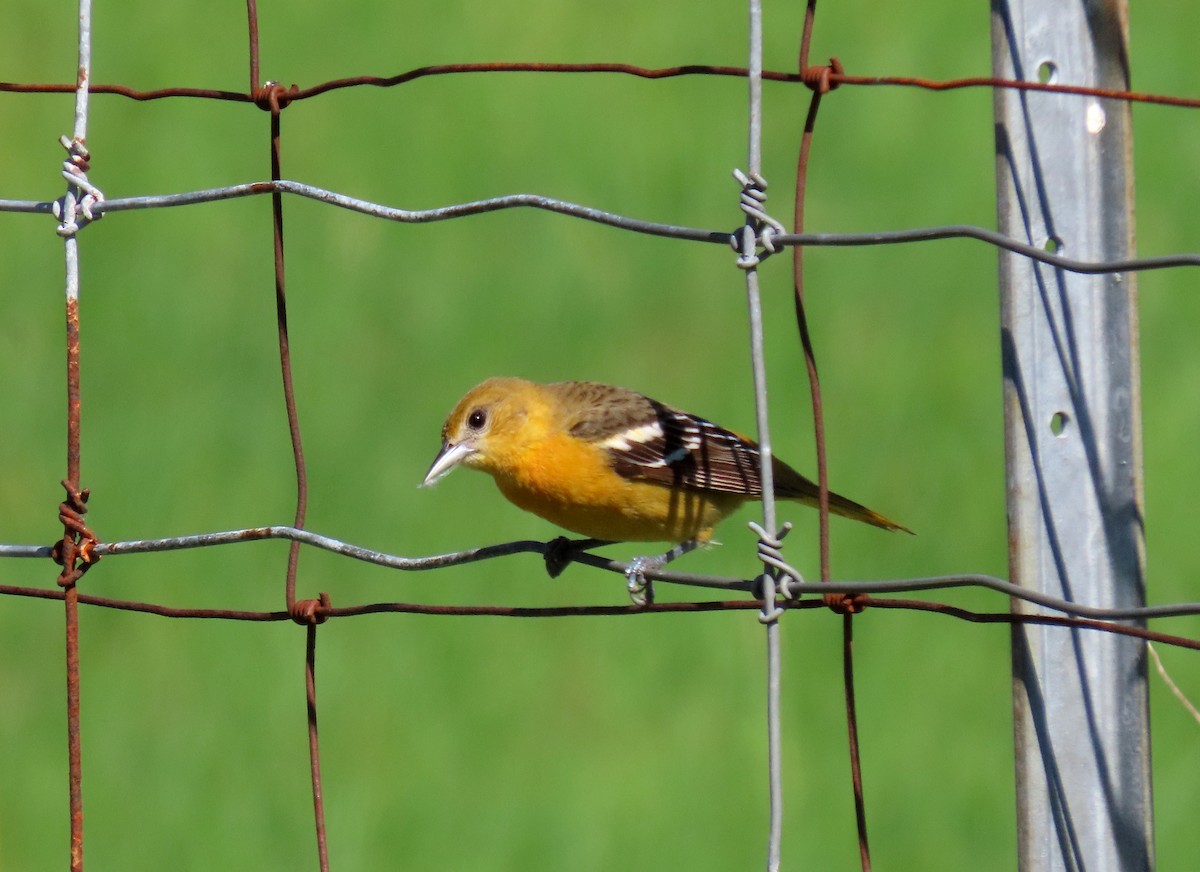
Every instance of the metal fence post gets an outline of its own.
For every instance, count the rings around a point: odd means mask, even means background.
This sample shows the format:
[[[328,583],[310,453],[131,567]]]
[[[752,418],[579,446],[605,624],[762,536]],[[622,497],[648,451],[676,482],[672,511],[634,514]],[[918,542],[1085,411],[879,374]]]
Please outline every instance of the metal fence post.
[[[1096,606],[1136,606],[1144,602],[1140,400],[1135,276],[1131,273],[1092,276],[1066,273],[1004,251],[1000,256],[1002,335],[1011,578],[1020,585]],[[1013,625],[1013,660],[1019,861],[1023,872],[1058,870],[1150,870],[1153,866],[1148,707],[1144,645],[1139,640],[1077,630]],[[997,89],[995,101],[998,211],[1001,232],[1075,258],[1104,261],[1132,256],[1133,240],[1130,108],[1127,103],[1071,95]],[[1128,88],[1127,12],[1124,0],[1090,0],[1069,4],[1048,0],[992,0],[994,75],[1014,79],[1115,88]],[[1028,604],[1013,601],[1013,611],[1028,611]]]

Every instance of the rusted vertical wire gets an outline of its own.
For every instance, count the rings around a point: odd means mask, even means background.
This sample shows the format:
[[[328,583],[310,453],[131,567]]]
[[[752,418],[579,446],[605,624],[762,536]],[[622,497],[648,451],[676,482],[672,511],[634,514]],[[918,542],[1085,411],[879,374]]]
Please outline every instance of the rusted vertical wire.
[[[64,588],[66,651],[70,827],[70,867],[73,872],[83,872],[83,819],[80,708],[80,662],[79,655],[77,570],[72,549],[66,548],[61,578]],[[79,386],[79,325],[77,301],[67,301],[68,392],[68,503],[76,491],[80,473],[79,454],[80,417],[81,404]],[[73,534],[67,525],[63,542],[71,541]]]
[[[284,396],[295,466],[297,496],[294,526],[300,529],[304,527],[308,496],[307,475],[294,388],[287,319],[282,194],[276,190],[272,194],[273,238],[278,338]],[[272,89],[270,98],[271,116],[271,178],[275,182],[282,178],[280,152],[281,119],[278,92]],[[289,611],[295,607],[295,586],[300,544],[293,540],[289,550],[286,578],[286,601]]]
[[[316,629],[329,617],[332,607],[328,593],[322,592],[317,600],[305,600],[298,602],[290,612],[292,621],[306,626],[305,686],[306,694],[306,714],[310,762],[310,773],[319,866],[320,872],[328,872],[329,864],[320,759],[316,686]]]
[[[249,47],[249,71],[250,93],[254,94],[260,84],[260,65],[259,38],[256,0],[247,0],[248,31]]]
[[[803,246],[797,245],[792,248],[795,315],[803,350],[811,395],[816,452],[818,487],[820,575],[822,582],[831,579],[831,556],[829,522],[829,496],[826,445],[822,397],[818,371],[804,304],[803,261]],[[842,648],[844,697],[847,721],[847,736],[860,862],[863,872],[869,872],[871,865],[858,735],[853,662],[853,598],[842,595],[829,595],[825,600],[842,612],[843,639]],[[815,16],[816,0],[808,0],[799,53],[799,70],[812,91],[797,161],[793,233],[804,233],[807,172],[815,123],[823,94],[831,88],[828,73],[841,70],[838,62],[833,58],[829,67],[810,70],[808,63]]]
[[[75,567],[78,554],[75,546],[81,538],[82,515],[86,508],[87,492],[80,490],[81,466],[81,415],[79,269],[76,211],[80,187],[69,179],[61,208],[62,226],[74,228],[64,232],[67,381],[67,477],[64,483],[68,496],[59,512],[64,519],[64,535],[58,555],[64,565],[58,581],[64,589],[68,739],[70,828],[70,869],[74,872],[83,872],[83,824],[78,597],[77,582],[83,571]],[[78,15],[78,56],[75,112],[72,139],[67,144],[71,162],[86,168],[87,157],[86,144],[91,58],[91,0],[80,0]]]
[[[318,620],[314,620],[307,625],[305,680],[311,775],[320,872],[328,872],[329,866],[320,766],[315,675],[316,669],[316,645]],[[322,595],[323,603],[328,603],[328,596]]]
[[[69,524],[64,524],[64,538],[61,552],[63,568],[59,578],[64,589],[69,777],[70,837],[70,867],[73,872],[83,872],[83,820],[80,709],[80,673],[78,619],[78,598],[75,541],[76,534]],[[69,291],[66,303],[68,421],[66,499],[64,508],[72,503],[73,495],[80,495],[79,506],[86,498],[86,494],[80,494],[81,389],[79,362],[80,348],[80,328],[77,289],[77,258],[68,256],[69,274],[73,274],[76,296]],[[67,240],[69,249],[75,247],[74,237]]]
[[[853,642],[853,611],[843,612],[843,676],[852,784],[860,862],[863,872],[870,872],[871,866],[858,736],[857,717],[854,677]]]
[[[288,611],[297,622],[307,623],[306,666],[306,701],[312,792],[320,872],[328,872],[329,867],[317,727],[315,668],[316,625],[324,620],[323,610],[329,607],[328,597],[323,593],[319,604],[309,601],[297,603],[295,593],[300,541],[294,540],[290,543],[285,582],[285,599]],[[297,496],[294,526],[303,530],[306,515],[308,495],[307,474],[295,394],[287,319],[283,208],[281,191],[272,191],[272,228],[277,327],[281,372],[287,418],[296,474]],[[270,111],[270,168],[272,181],[281,180],[281,117],[286,91],[276,83],[260,83],[259,33],[255,0],[247,0],[250,65],[250,91],[259,107]]]
[[[813,29],[815,24],[815,14],[816,0],[809,0],[806,4],[805,16],[802,31],[799,55],[799,69],[801,73],[807,68]]]
[[[823,406],[818,372],[804,305],[803,264],[803,245],[794,245],[792,249],[795,312],[809,381],[813,415],[819,495],[819,531],[820,577],[824,582],[830,579],[829,496]],[[822,94],[820,88],[813,88],[797,161],[793,232],[803,233],[807,169],[813,132]],[[806,70],[815,12],[816,0],[809,0],[800,51],[800,70]]]
[[[297,496],[294,527],[304,529],[308,496],[307,474],[295,395],[287,320],[287,313],[282,192],[276,190],[271,193],[277,330],[285,404],[296,474]],[[270,112],[270,169],[272,182],[281,180],[281,112],[285,105],[286,90],[272,81],[261,85],[252,79],[251,92],[258,106]],[[286,574],[286,603],[289,611],[295,610],[295,585],[300,543],[293,541],[290,546]],[[260,68],[257,18],[255,0],[247,0],[250,37],[251,71],[256,75]]]

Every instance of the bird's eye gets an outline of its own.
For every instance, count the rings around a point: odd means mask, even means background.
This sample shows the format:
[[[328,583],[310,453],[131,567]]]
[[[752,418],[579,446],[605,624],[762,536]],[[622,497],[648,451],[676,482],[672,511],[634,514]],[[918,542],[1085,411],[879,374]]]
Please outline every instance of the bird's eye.
[[[482,429],[485,425],[487,420],[486,412],[482,408],[477,408],[470,413],[467,423],[470,428],[474,430]]]

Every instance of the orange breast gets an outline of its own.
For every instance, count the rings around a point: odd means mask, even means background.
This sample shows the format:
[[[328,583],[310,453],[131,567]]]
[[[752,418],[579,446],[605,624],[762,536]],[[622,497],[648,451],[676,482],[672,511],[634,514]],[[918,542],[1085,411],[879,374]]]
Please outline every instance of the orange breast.
[[[726,494],[703,494],[625,478],[613,472],[603,449],[562,434],[540,440],[523,451],[504,471],[492,471],[501,492],[516,505],[579,535],[613,541],[659,541],[680,542],[692,539],[708,540],[712,527],[744,502],[741,496]]]

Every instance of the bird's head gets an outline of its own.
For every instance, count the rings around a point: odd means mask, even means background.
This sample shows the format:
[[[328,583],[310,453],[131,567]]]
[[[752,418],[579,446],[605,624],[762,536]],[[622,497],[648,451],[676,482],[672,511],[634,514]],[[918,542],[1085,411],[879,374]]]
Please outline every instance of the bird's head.
[[[489,471],[509,452],[519,449],[518,435],[527,431],[524,425],[529,415],[529,399],[538,389],[537,385],[520,379],[499,377],[487,380],[468,391],[447,418],[442,429],[442,445],[421,486],[431,486],[459,465]]]

